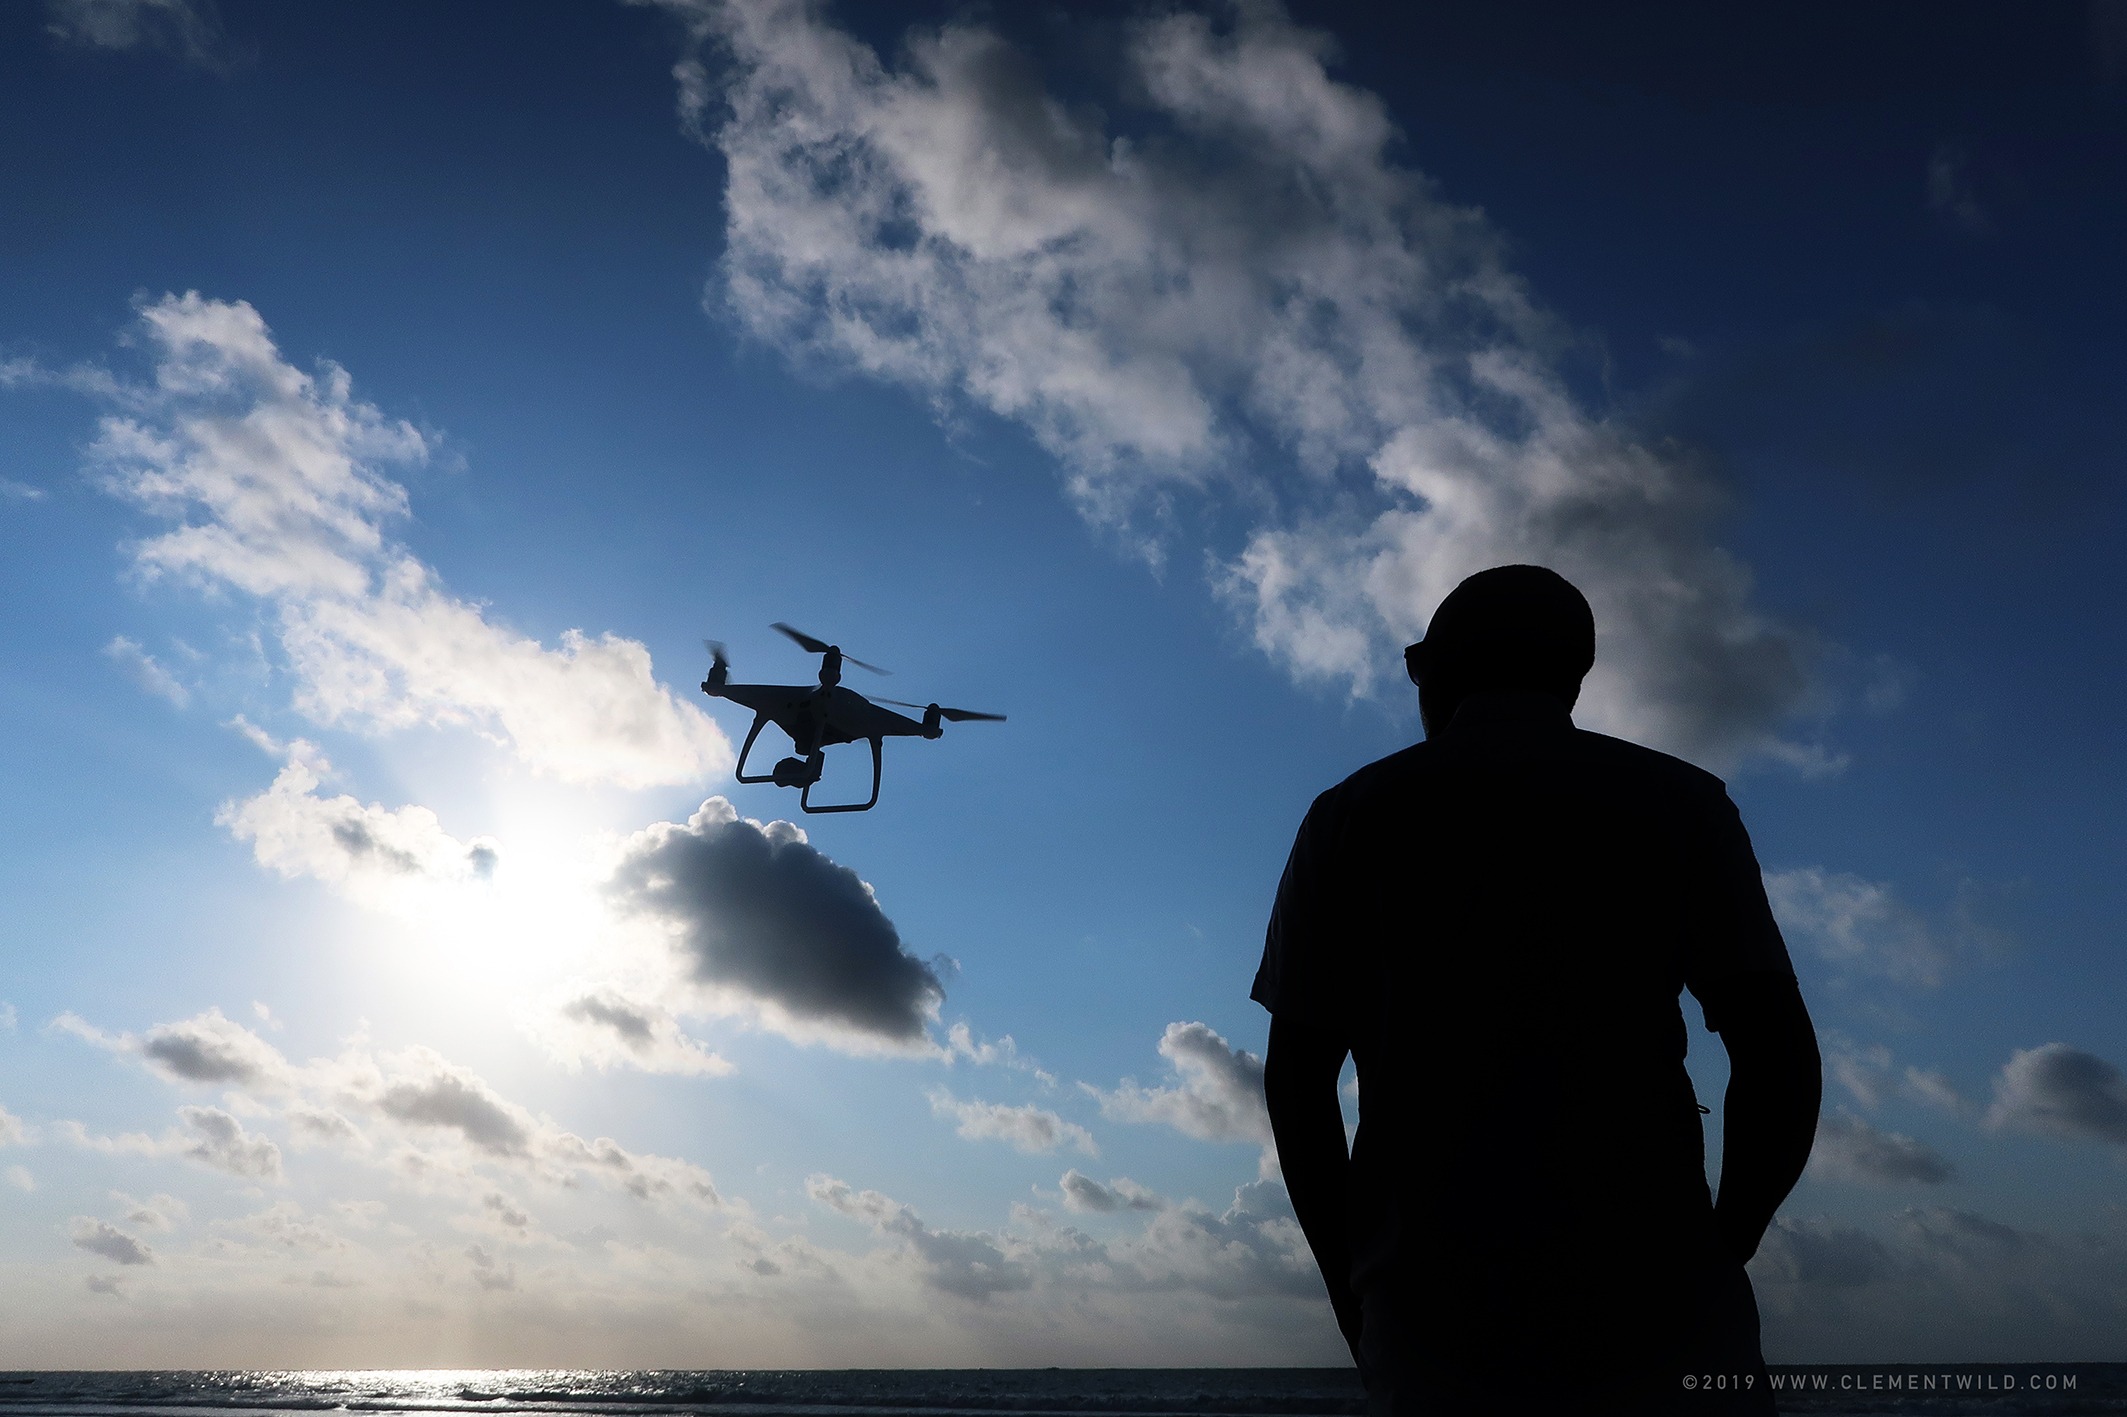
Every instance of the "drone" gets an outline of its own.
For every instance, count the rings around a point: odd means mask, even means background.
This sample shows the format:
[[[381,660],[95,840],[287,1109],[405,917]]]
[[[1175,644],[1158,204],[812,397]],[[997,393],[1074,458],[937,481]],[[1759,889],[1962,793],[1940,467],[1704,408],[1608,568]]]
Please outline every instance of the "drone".
[[[942,737],[943,722],[1004,721],[1004,715],[885,699],[872,700],[840,684],[844,663],[883,675],[891,672],[844,654],[841,649],[780,622],[771,626],[808,652],[822,656],[817,685],[763,685],[730,683],[727,650],[720,642],[705,640],[713,665],[700,687],[707,696],[729,699],[754,711],[755,717],[740,753],[735,777],[743,784],[767,783],[801,789],[800,809],[811,814],[866,811],[878,801],[883,759],[883,739],[890,736]],[[813,805],[809,795],[824,773],[824,747],[863,740],[869,742],[872,760],[871,796],[863,802]],[[747,760],[763,728],[772,722],[792,739],[795,755],[781,758],[768,773],[747,775]],[[884,708],[882,703],[920,711],[921,720]]]

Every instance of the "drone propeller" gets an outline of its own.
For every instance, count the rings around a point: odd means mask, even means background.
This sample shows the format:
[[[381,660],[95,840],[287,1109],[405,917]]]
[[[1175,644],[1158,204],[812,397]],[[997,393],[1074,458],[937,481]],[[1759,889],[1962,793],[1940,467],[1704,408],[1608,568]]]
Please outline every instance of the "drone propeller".
[[[729,663],[726,645],[722,642],[708,639],[703,639],[703,645],[710,651],[714,664],[725,665]]]
[[[941,718],[951,722],[974,721],[1006,721],[1005,715],[927,705],[917,704],[883,698],[874,701],[926,712],[936,707]]]
[[[787,623],[776,622],[771,627],[794,641],[809,653],[826,654],[836,647],[798,630]],[[842,657],[845,662],[881,675],[890,675],[892,671],[857,659],[844,653]]]

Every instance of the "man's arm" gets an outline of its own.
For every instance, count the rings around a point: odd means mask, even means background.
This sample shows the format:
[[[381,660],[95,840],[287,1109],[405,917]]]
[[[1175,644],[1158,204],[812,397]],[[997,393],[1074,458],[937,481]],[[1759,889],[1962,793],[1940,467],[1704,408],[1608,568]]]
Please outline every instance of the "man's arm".
[[[1349,1158],[1337,1085],[1347,1049],[1325,1032],[1286,1013],[1273,1013],[1266,1053],[1264,1081],[1266,1101],[1285,1184],[1301,1227],[1324,1278],[1339,1326],[1357,1360],[1361,1325],[1360,1305],[1350,1288],[1351,1246],[1346,1206]]]
[[[1729,977],[1698,992],[1710,1025],[1720,1033],[1730,1058],[1731,1073],[1724,1106],[1722,1168],[1714,1219],[1730,1251],[1741,1261],[1754,1255],[1777,1209],[1801,1175],[1811,1152],[1821,1099],[1821,1061],[1811,1021],[1792,975],[1753,973]]]

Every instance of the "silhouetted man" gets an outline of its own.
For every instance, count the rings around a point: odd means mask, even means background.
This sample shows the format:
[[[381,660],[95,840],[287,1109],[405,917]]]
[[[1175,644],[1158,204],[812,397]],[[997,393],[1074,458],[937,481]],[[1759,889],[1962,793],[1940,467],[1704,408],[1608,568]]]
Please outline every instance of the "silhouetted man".
[[[1573,726],[1569,715],[1596,649],[1593,617],[1581,593],[1549,569],[1509,565],[1470,576],[1443,602],[1408,659],[1427,740],[1364,768],[1316,800],[1301,827],[1281,883],[1252,996],[1272,1011],[1265,1086],[1286,1184],[1368,1388],[1370,1413],[1773,1413],[1744,1266],[1808,1158],[1821,1091],[1817,1045],[1744,828],[1720,780],[1677,759]],[[1730,1057],[1719,1202],[1708,1192],[1699,1108],[1686,1070],[1682,988],[1697,997]],[[1347,1053],[1356,1062],[1361,1120],[1348,1156],[1336,1082]]]

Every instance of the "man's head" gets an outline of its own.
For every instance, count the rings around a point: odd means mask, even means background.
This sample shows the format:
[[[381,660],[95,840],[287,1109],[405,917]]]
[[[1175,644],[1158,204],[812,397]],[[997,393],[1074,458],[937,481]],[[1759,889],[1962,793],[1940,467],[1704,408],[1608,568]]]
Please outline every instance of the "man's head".
[[[1430,620],[1425,638],[1404,651],[1408,672],[1420,691],[1421,713],[1428,735],[1445,726],[1465,698],[1474,693],[1505,691],[1540,692],[1559,698],[1570,710],[1594,658],[1595,638],[1593,615],[1585,598],[1567,579],[1544,567],[1511,564],[1482,571],[1465,579],[1443,601]]]

